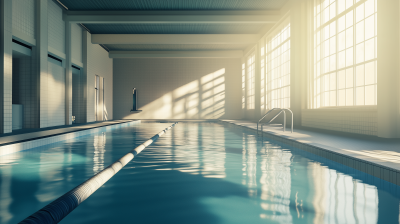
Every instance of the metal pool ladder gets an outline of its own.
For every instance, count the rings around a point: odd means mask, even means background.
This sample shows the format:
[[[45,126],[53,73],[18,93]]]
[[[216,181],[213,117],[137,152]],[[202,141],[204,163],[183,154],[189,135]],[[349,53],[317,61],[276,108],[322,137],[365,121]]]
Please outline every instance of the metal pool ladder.
[[[277,110],[279,110],[279,113],[277,114],[271,119],[269,121],[267,124],[269,124],[274,120],[282,113],[284,114],[283,129],[284,133],[285,132],[286,124],[286,114],[285,110],[289,111],[290,112],[292,116],[291,125],[291,131],[293,134],[293,113],[290,109],[286,108],[272,108],[274,109],[270,109],[257,123],[257,134],[258,136],[259,125],[262,120],[271,112]],[[261,130],[263,136],[263,124],[261,124]]]

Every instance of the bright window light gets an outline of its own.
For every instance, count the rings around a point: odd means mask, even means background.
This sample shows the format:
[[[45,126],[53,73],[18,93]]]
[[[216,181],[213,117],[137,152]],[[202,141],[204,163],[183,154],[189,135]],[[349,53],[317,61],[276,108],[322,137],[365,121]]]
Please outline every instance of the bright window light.
[[[314,59],[313,108],[345,106],[377,105],[377,49],[376,45],[377,41],[376,23],[377,15],[376,0],[315,0],[314,21]]]
[[[246,76],[245,67],[245,63],[243,63],[242,66],[242,109],[245,109],[246,97],[246,91],[245,93],[246,87]]]
[[[255,55],[253,52],[247,59],[247,109],[255,109]]]
[[[267,105],[266,105],[268,109],[277,108],[290,108],[290,24],[289,24],[280,29],[278,33],[270,38],[267,38],[266,47],[266,63],[265,67],[266,75],[266,85],[265,96],[267,100]]]

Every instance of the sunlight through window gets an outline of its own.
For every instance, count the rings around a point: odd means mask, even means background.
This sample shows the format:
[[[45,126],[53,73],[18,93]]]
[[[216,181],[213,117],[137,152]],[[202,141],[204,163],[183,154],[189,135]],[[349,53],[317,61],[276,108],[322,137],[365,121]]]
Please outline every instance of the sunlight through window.
[[[267,51],[266,58],[267,63],[266,67],[267,67],[266,71],[267,75],[266,83],[267,89],[266,93],[267,102],[267,106],[269,109],[276,108],[290,108],[290,23],[278,31],[278,33],[270,38],[267,38],[266,51]]]
[[[377,73],[376,68],[377,58],[376,54],[377,50],[376,44],[377,40],[376,23],[377,15],[376,0],[315,0],[314,17],[314,76],[313,93],[314,108],[340,106],[352,106],[373,105],[377,105]]]
[[[245,67],[245,63],[243,63],[242,66],[242,109],[245,109],[246,103],[245,105],[246,101],[246,91],[245,93],[246,87],[246,76]]]
[[[247,109],[255,109],[255,54],[253,53],[248,57],[247,62]]]

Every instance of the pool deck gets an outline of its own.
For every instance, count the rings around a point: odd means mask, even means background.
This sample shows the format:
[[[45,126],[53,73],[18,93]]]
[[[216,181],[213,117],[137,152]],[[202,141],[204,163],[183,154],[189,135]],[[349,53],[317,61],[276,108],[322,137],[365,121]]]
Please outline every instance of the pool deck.
[[[132,120],[116,120],[112,121],[94,122],[93,123],[78,125],[80,124],[74,125],[40,129],[26,129],[18,130],[14,132],[0,135],[0,146],[11,144],[38,139],[63,134],[79,131],[96,128],[123,123],[129,122]]]
[[[26,129],[14,131],[15,132],[0,135],[0,156],[2,156],[26,150],[51,144],[91,134],[96,133],[100,131],[106,131],[138,123],[140,123],[140,120],[114,120],[112,121],[96,122],[84,124],[69,125],[54,127],[38,129]]]
[[[379,138],[375,136],[366,136],[353,134],[339,133],[328,131],[308,129],[295,129],[292,134],[289,127],[284,133],[282,127],[264,126],[264,136],[305,150],[318,155],[335,161],[359,170],[398,185],[400,185],[400,139],[389,139]],[[251,121],[239,120],[220,120],[223,122],[257,131],[257,123]]]

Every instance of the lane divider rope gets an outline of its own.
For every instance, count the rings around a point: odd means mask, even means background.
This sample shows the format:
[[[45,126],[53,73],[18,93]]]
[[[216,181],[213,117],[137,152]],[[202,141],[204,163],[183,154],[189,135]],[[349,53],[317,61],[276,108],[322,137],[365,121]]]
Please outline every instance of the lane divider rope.
[[[84,201],[105,183],[110,179],[138,154],[155,141],[161,136],[174,127],[177,123],[175,123],[157,134],[139,146],[134,149],[106,168],[81,184],[49,204],[25,219],[20,222],[20,224],[52,224],[60,222],[64,218]]]

